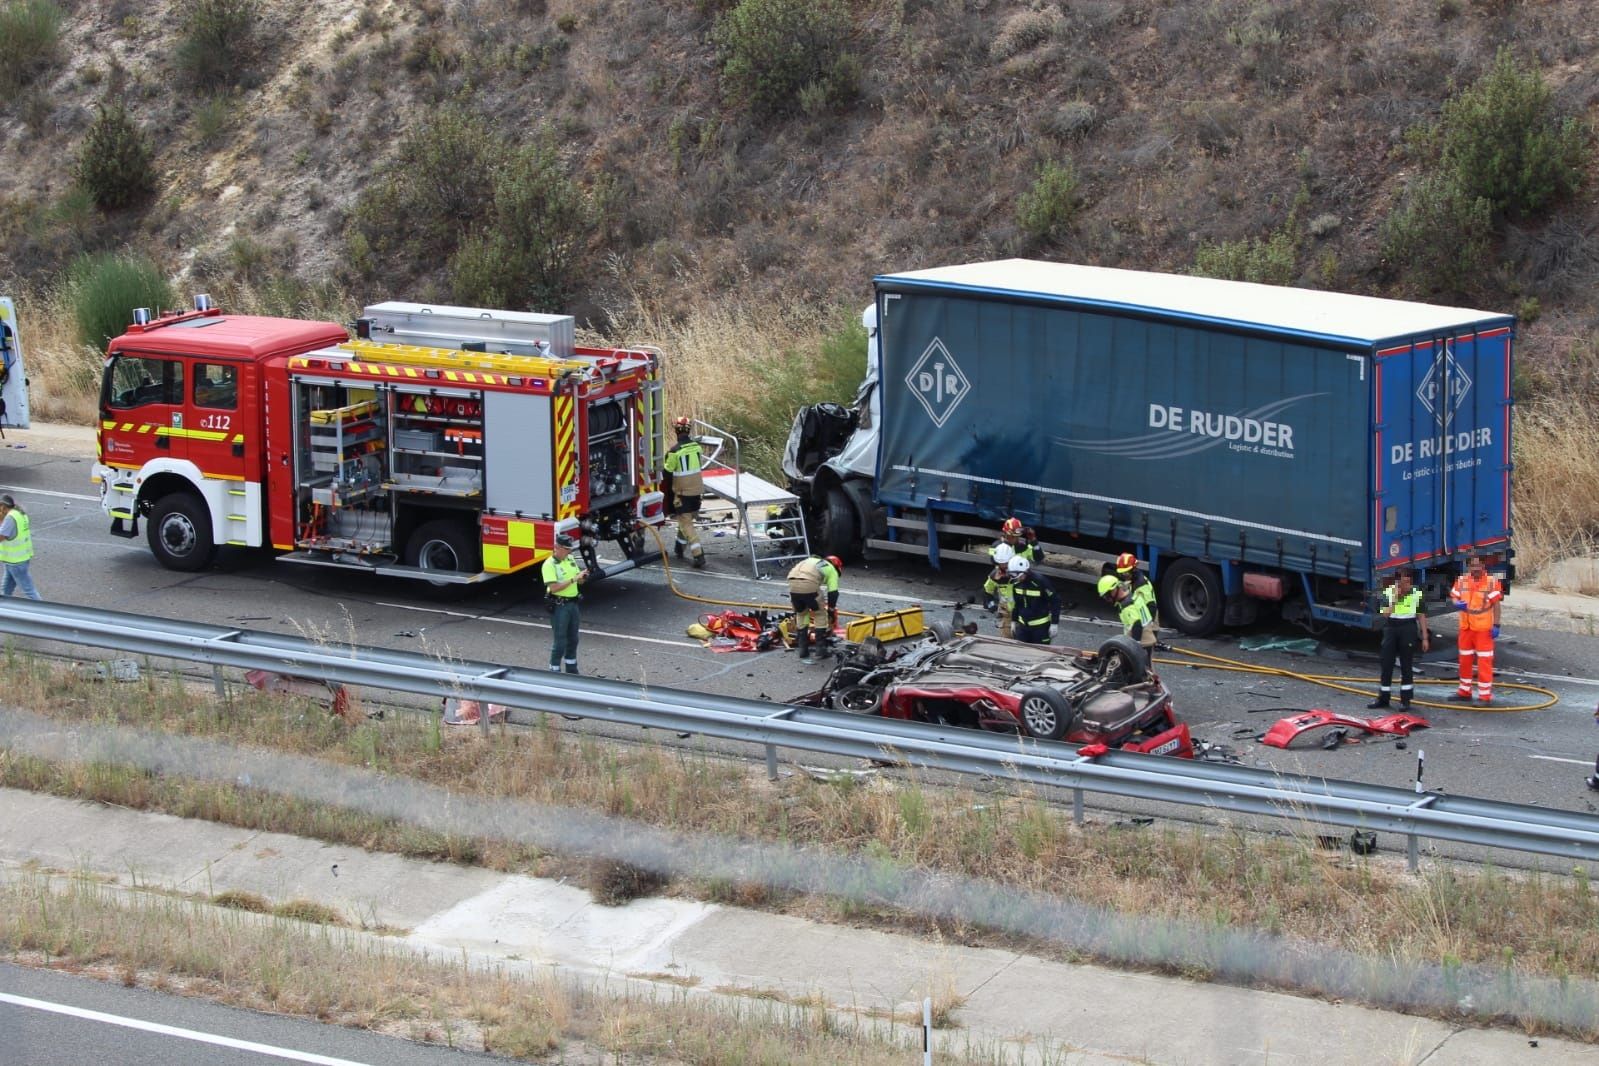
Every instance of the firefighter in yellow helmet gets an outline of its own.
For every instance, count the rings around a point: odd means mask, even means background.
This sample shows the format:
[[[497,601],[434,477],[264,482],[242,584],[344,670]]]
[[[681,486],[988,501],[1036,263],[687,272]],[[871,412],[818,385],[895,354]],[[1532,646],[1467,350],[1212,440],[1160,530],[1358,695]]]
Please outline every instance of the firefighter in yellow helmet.
[[[1127,588],[1131,600],[1139,606],[1140,627],[1138,633],[1134,634],[1129,626],[1128,635],[1140,641],[1147,653],[1151,653],[1158,641],[1158,618],[1155,587],[1141,567],[1136,556],[1129,552],[1119,554],[1115,562],[1117,576]]]
[[[674,549],[676,557],[682,559],[687,549],[694,567],[703,568],[705,564],[704,551],[694,524],[702,505],[704,456],[700,442],[692,436],[692,420],[686,417],[679,417],[672,422],[677,438],[676,444],[667,452],[664,462],[664,490],[677,527]]]

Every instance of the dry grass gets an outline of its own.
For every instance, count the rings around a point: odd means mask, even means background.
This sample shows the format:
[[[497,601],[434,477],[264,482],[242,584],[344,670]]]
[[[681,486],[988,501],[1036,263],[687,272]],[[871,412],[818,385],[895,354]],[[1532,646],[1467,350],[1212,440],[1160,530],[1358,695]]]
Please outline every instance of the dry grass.
[[[563,734],[551,724],[532,731],[501,730],[486,742],[476,731],[439,733],[432,723],[407,717],[352,726],[294,702],[247,695],[225,711],[212,703],[210,693],[147,672],[141,691],[123,686],[115,708],[105,711],[100,689],[68,669],[13,655],[0,678],[13,702],[70,720],[94,718],[312,756],[478,795],[600,811],[651,825],[753,840],[817,846],[902,868],[952,873],[1151,918],[1292,937],[1374,958],[1451,965],[1482,963],[1528,975],[1599,974],[1599,900],[1585,877],[1439,867],[1420,877],[1319,849],[1310,826],[1296,840],[1184,829],[1077,831],[1066,814],[1027,791],[1001,795],[924,788],[915,781],[793,778],[773,787],[744,764],[655,748],[624,748]],[[163,778],[125,768],[44,762],[15,754],[0,762],[0,784],[350,843],[415,856],[582,878],[591,868],[584,857],[542,855],[522,845],[439,834],[385,819],[222,784]],[[957,941],[982,941],[982,931],[958,922],[911,918],[855,901],[794,898],[744,885],[677,884],[679,890],[836,920],[868,920],[937,931]],[[1505,914],[1537,914],[1538,922],[1505,922]]]
[[[1596,554],[1599,549],[1599,449],[1599,407],[1587,392],[1560,390],[1543,399],[1517,407],[1514,443],[1516,466],[1514,477],[1516,546],[1518,562],[1526,573],[1534,573],[1556,560]]]
[[[424,958],[370,936],[268,918],[158,894],[122,893],[82,880],[56,882],[27,876],[0,888],[0,948],[14,961],[116,979],[165,991],[201,996],[232,1005],[295,1015],[450,1046],[539,1061],[558,1054],[563,1061],[598,1061],[606,1056],[641,1064],[844,1063],[881,1066],[904,1062],[909,1052],[891,1038],[841,1031],[822,1006],[742,1003],[726,1005],[683,990],[596,989],[552,977]],[[939,1056],[959,1063],[994,1062],[990,1054]]]

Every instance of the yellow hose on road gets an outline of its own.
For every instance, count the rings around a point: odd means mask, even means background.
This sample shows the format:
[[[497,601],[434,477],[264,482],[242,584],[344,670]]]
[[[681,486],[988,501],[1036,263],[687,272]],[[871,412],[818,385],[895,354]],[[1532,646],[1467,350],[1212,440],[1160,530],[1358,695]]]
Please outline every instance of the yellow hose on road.
[[[1200,669],[1209,669],[1283,677],[1360,696],[1364,698],[1377,695],[1372,689],[1355,687],[1353,683],[1376,684],[1378,679],[1333,675],[1304,673],[1282,668],[1251,664],[1191,649],[1173,647],[1170,651],[1202,661],[1197,662],[1161,657],[1154,660],[1158,663]],[[1512,690],[1533,693],[1543,697],[1542,701],[1523,705],[1481,705],[1420,700],[1412,700],[1413,705],[1440,709],[1469,710],[1486,713],[1518,713],[1545,709],[1557,703],[1559,698],[1552,690],[1529,684],[1495,682],[1497,691]],[[1458,681],[1451,679],[1416,679],[1416,685],[1456,685]]]
[[[648,529],[655,538],[660,551],[663,570],[666,576],[668,587],[676,595],[684,599],[709,605],[739,608],[750,610],[765,610],[792,613],[792,605],[788,603],[778,604],[751,603],[733,600],[725,600],[695,595],[684,591],[678,587],[673,576],[668,551],[660,531],[656,526],[648,525]],[[856,618],[869,617],[864,613],[839,610],[838,616]]]
[[[1252,664],[1190,649],[1172,647],[1171,652],[1205,661],[1197,662],[1161,657],[1153,661],[1162,664],[1282,677],[1367,698],[1376,694],[1372,689],[1355,687],[1354,683],[1377,684],[1377,679],[1337,675],[1311,674],[1275,667]],[[1413,700],[1413,705],[1440,709],[1471,710],[1486,713],[1518,713],[1545,709],[1557,703],[1559,697],[1550,690],[1529,684],[1500,682],[1495,684],[1498,691],[1513,690],[1533,693],[1545,698],[1540,702],[1523,705],[1487,706],[1418,700]],[[684,591],[678,587],[672,575],[668,551],[659,529],[652,525],[647,527],[656,539],[669,589],[680,598],[709,605],[758,610],[791,612],[791,604],[760,604],[698,596]],[[1457,681],[1449,679],[1417,679],[1417,685],[1456,685]],[[841,611],[839,616],[868,617],[864,613]]]

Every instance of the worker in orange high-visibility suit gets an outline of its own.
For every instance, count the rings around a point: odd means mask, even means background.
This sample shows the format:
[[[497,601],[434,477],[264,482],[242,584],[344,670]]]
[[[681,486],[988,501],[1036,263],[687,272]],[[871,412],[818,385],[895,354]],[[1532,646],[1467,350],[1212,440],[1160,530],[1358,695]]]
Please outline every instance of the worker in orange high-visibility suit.
[[[1500,618],[1503,589],[1499,580],[1487,572],[1484,560],[1474,554],[1468,560],[1466,573],[1457,578],[1451,592],[1451,599],[1459,614],[1459,688],[1449,697],[1451,701],[1468,702],[1472,700],[1472,684],[1475,677],[1477,699],[1484,704],[1492,703],[1494,643],[1500,632]]]

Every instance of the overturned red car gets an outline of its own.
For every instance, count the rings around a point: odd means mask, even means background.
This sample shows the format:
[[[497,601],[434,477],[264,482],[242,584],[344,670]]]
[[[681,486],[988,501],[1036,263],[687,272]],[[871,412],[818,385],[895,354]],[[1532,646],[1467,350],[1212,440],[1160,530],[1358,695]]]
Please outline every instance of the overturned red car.
[[[1148,667],[1141,647],[1123,636],[1109,638],[1095,651],[1062,649],[976,635],[953,635],[947,627],[935,626],[932,637],[894,652],[871,640],[850,649],[820,690],[798,700],[799,704],[904,719],[1014,733],[1043,740],[1062,740],[1078,744],[1100,744],[1128,751],[1192,758],[1194,753],[1188,726],[1176,718],[1169,692]]]

